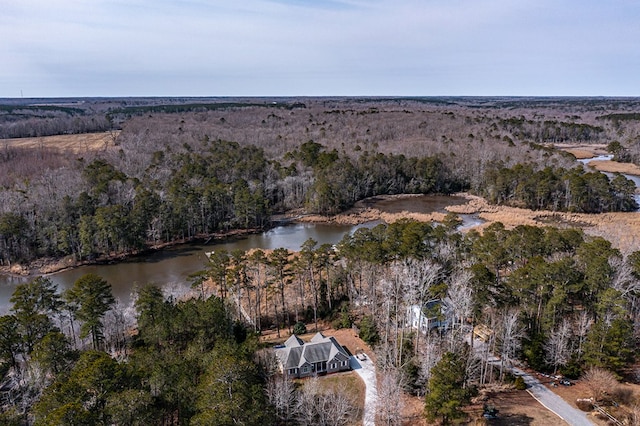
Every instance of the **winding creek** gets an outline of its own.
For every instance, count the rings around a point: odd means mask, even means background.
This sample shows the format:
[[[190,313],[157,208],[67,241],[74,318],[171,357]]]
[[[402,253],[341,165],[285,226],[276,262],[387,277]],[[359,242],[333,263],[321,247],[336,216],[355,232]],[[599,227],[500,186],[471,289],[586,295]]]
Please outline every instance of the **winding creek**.
[[[70,287],[80,277],[88,273],[94,273],[104,278],[112,285],[113,293],[122,304],[127,305],[131,302],[131,293],[137,286],[151,283],[160,286],[174,294],[180,294],[188,290],[188,275],[206,268],[207,259],[204,252],[219,249],[230,251],[237,249],[246,250],[255,248],[272,249],[283,247],[293,251],[299,250],[301,246],[307,239],[312,238],[320,244],[336,244],[348,233],[353,233],[359,226],[372,227],[381,222],[375,221],[356,226],[348,225],[297,223],[278,226],[265,232],[241,238],[208,244],[188,244],[166,249],[146,255],[115,263],[84,266],[49,275],[50,279],[56,284],[61,291]],[[426,195],[413,197],[388,199],[375,201],[375,208],[388,213],[397,213],[402,211],[423,213],[444,212],[444,208],[449,205],[461,204],[465,201],[463,197]],[[0,314],[6,313],[10,307],[9,299],[18,284],[32,280],[34,276],[20,277],[0,275]],[[460,229],[467,229],[484,222],[475,215],[459,215],[463,221]],[[611,160],[612,156],[606,155],[578,161],[584,164],[597,160]],[[640,176],[624,175],[630,179],[640,188]],[[640,205],[640,193],[635,198]]]
[[[381,222],[375,221],[356,226],[328,224],[296,223],[279,226],[265,232],[237,239],[207,244],[187,244],[167,249],[116,263],[89,265],[59,272],[48,276],[58,287],[61,291],[72,286],[77,279],[88,273],[93,273],[102,277],[112,285],[113,293],[122,304],[126,305],[130,304],[132,291],[138,286],[150,283],[160,286],[174,294],[180,294],[188,289],[188,275],[206,268],[207,259],[204,252],[219,249],[230,251],[237,249],[248,250],[253,248],[272,249],[283,247],[293,251],[298,250],[307,239],[312,238],[320,244],[336,244],[346,235],[353,232],[360,227],[373,227]],[[401,198],[377,202],[374,206],[384,212],[443,212],[446,205],[463,204],[464,198],[452,196],[417,196],[419,197]],[[0,275],[0,314],[6,313],[10,307],[9,299],[18,284],[32,280],[34,276],[20,277]],[[462,228],[471,227],[482,222],[472,215],[461,215],[463,222]]]

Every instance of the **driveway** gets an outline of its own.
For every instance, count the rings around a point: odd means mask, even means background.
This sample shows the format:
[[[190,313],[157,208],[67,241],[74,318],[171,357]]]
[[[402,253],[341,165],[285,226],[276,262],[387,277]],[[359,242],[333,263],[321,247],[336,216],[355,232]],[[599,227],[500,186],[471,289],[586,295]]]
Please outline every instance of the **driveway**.
[[[516,367],[506,367],[514,374],[522,377],[527,385],[527,391],[539,402],[547,409],[555,414],[571,426],[595,425],[588,417],[586,413],[572,406],[556,394],[543,385],[537,378]],[[478,339],[474,339],[473,344],[474,351],[484,354],[488,353],[486,344]],[[500,364],[501,360],[494,355],[489,355],[489,363],[496,365]],[[470,338],[467,336],[467,342],[471,343]]]
[[[350,367],[361,377],[365,384],[366,389],[365,394],[365,400],[363,418],[363,426],[375,426],[375,421],[377,398],[377,384],[375,366],[369,357],[365,355],[365,359],[361,360],[356,358],[356,356],[352,356],[350,360]]]
[[[522,376],[528,387],[527,391],[546,408],[553,412],[570,425],[574,426],[591,425],[595,424],[588,418],[586,413],[573,407],[560,397],[546,387],[535,377],[516,367],[510,369],[517,375]]]

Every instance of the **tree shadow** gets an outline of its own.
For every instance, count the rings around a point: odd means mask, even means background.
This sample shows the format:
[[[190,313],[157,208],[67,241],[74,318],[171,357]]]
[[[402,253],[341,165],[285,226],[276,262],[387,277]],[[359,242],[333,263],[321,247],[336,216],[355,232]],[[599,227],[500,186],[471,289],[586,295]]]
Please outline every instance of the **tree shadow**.
[[[520,414],[508,414],[502,415],[501,413],[499,418],[494,419],[490,419],[488,422],[489,425],[500,426],[530,426],[533,422],[533,418],[526,415]]]

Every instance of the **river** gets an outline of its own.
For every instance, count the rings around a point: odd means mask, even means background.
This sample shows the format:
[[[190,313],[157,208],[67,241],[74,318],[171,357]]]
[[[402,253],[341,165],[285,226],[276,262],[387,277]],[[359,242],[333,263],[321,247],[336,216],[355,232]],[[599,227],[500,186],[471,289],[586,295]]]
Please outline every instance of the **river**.
[[[187,244],[167,249],[116,263],[84,266],[54,274],[48,276],[62,291],[72,286],[78,278],[88,273],[93,273],[102,277],[110,283],[114,294],[121,303],[127,306],[130,302],[132,291],[138,286],[150,283],[160,286],[174,294],[179,295],[188,289],[188,275],[206,268],[207,259],[204,252],[219,249],[230,251],[237,249],[248,250],[253,248],[272,249],[283,247],[293,251],[299,250],[301,246],[307,239],[312,238],[320,245],[325,243],[334,244],[340,241],[345,234],[354,232],[360,226],[372,227],[381,222],[372,222],[356,226],[328,224],[295,223],[279,226],[263,233],[236,239],[204,245],[200,244]],[[367,203],[384,212],[395,213],[404,211],[428,213],[437,211],[442,212],[447,205],[465,203],[463,197],[426,195],[413,197],[372,200]],[[31,280],[35,277],[16,277],[0,275],[0,314],[6,313],[10,307],[9,299],[18,284]],[[463,220],[461,231],[483,223],[476,215],[459,215]],[[612,156],[605,155],[579,161],[584,164],[594,160],[611,160]],[[624,175],[636,183],[640,188],[640,176]],[[640,195],[636,195],[636,199],[640,205]]]
[[[110,264],[87,265],[53,274],[47,275],[61,291],[71,287],[76,280],[85,274],[92,273],[99,275],[109,282],[117,299],[125,306],[131,302],[131,293],[138,286],[150,283],[160,286],[178,296],[188,289],[188,275],[206,268],[207,259],[204,252],[223,249],[230,251],[237,249],[248,250],[253,248],[272,249],[283,247],[296,252],[308,238],[313,238],[319,245],[325,243],[334,244],[339,242],[345,234],[351,233],[361,226],[372,227],[381,222],[377,221],[356,226],[348,225],[297,223],[279,226],[263,233],[217,243],[204,244],[187,244]],[[407,211],[412,212],[425,212],[444,211],[445,206],[453,204],[461,204],[465,201],[463,197],[430,195],[379,201],[374,206],[385,212]],[[18,284],[31,280],[35,277],[22,277],[0,276],[0,314],[6,313],[10,307],[9,299]],[[463,222],[462,229],[481,223],[479,219],[471,215],[461,215]]]

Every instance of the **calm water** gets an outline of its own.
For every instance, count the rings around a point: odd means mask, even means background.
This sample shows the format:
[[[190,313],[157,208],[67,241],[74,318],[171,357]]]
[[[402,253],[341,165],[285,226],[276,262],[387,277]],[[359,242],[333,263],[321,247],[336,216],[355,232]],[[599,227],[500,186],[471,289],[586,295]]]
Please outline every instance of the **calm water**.
[[[85,274],[93,273],[102,277],[112,285],[114,295],[125,305],[129,303],[132,290],[137,286],[152,283],[169,289],[178,294],[188,288],[188,275],[204,269],[207,262],[205,251],[224,249],[230,251],[237,249],[246,250],[253,248],[272,249],[283,247],[292,250],[298,250],[307,239],[312,238],[317,241],[318,245],[326,243],[334,244],[340,241],[346,233],[354,232],[357,227],[319,224],[293,224],[285,226],[281,226],[260,234],[251,235],[245,238],[226,241],[221,243],[204,245],[190,244],[164,250],[125,261],[111,264],[83,266],[47,276],[62,290],[71,287],[76,280]],[[0,313],[5,313],[10,305],[9,300],[16,285],[34,278],[32,277],[14,277],[0,276]],[[359,226],[374,226],[377,222]]]
[[[49,278],[62,290],[71,287],[76,280],[87,273],[93,273],[102,277],[112,285],[114,295],[125,305],[129,304],[132,292],[137,286],[152,283],[179,294],[188,289],[188,275],[204,269],[207,262],[205,252],[222,249],[229,251],[237,249],[246,250],[254,248],[271,249],[283,247],[293,251],[298,250],[307,239],[312,238],[320,245],[325,243],[334,244],[340,241],[345,234],[354,232],[360,226],[372,227],[381,222],[372,222],[363,225],[353,226],[318,224],[295,224],[280,226],[266,232],[220,243],[203,245],[190,244],[168,249],[114,264],[84,266],[50,275]],[[436,196],[421,196],[402,199],[383,201],[375,206],[386,212],[406,211],[415,212],[424,212],[443,211],[446,205],[463,203],[464,199],[460,197]],[[0,276],[0,314],[5,313],[10,307],[9,300],[17,284],[33,279],[33,277],[16,277]],[[472,215],[460,215],[464,222],[461,228],[468,228],[482,222]]]

